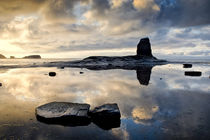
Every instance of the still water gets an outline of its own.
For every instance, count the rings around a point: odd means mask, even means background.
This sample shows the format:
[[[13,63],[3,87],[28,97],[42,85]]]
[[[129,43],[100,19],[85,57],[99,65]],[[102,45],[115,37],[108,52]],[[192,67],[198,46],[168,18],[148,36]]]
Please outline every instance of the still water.
[[[2,83],[2,87],[0,87],[0,139],[28,139],[32,140],[77,139],[100,139],[110,140],[114,139],[133,140],[147,139],[151,140],[156,139],[210,139],[210,71],[208,62],[201,64],[194,64],[192,68],[186,69],[180,64],[171,64],[159,66],[143,68],[139,70],[106,70],[94,71],[85,69],[69,68],[62,69],[56,68],[44,68],[40,67],[36,68],[6,69],[0,69],[0,83]],[[76,127],[57,125],[50,125],[37,121],[35,114],[35,107],[53,101],[60,101],[80,103],[86,103],[90,104],[92,108],[107,103],[117,103],[121,112],[121,122],[120,127],[106,130],[93,123],[87,126],[74,126]],[[184,75],[185,71],[194,71],[202,71],[202,76],[193,77]],[[58,74],[54,77],[49,77],[48,74],[51,70]],[[82,75],[80,72],[84,72]]]

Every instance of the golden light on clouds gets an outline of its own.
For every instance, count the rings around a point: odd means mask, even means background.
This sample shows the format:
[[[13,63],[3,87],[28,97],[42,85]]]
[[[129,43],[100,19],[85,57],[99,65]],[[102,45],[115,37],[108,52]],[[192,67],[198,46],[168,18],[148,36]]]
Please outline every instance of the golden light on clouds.
[[[155,11],[159,11],[160,9],[158,5],[153,1],[155,0],[134,0],[133,3],[134,7],[138,10],[140,11],[145,9],[150,8]]]
[[[152,119],[154,113],[156,113],[159,109],[159,107],[157,106],[155,106],[151,109],[144,108],[138,107],[133,109],[132,114],[133,118],[136,119],[137,123],[138,121],[139,120],[147,120]]]
[[[113,8],[115,8],[119,7],[123,4],[121,3],[128,1],[126,0],[113,0],[111,1],[113,5],[112,4]]]

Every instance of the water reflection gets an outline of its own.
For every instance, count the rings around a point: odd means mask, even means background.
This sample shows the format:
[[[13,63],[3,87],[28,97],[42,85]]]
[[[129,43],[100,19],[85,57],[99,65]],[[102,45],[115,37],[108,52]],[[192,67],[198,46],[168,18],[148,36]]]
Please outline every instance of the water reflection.
[[[142,85],[146,85],[147,86],[149,84],[151,73],[153,67],[151,66],[143,66],[141,67],[140,67],[136,70],[137,78],[138,79],[140,84]]]
[[[202,71],[202,77],[187,77],[183,76],[184,70],[181,65],[165,65],[151,68],[147,68],[134,71],[120,70],[94,71],[83,69],[84,74],[79,74],[80,69],[64,68],[66,69],[46,68],[14,69],[0,74],[0,79],[4,86],[0,88],[0,110],[1,114],[0,121],[0,139],[14,137],[14,139],[85,139],[155,139],[206,139],[210,138],[209,132],[210,130],[210,106],[209,102],[210,98],[210,93],[209,66],[201,65],[193,65],[194,70]],[[60,101],[84,103],[88,103],[93,107],[108,103],[118,103],[122,116],[120,128],[114,128],[108,131],[104,131],[100,125],[96,123],[91,123],[87,126],[68,127],[59,125],[50,125],[42,123],[36,120],[34,111],[37,106],[54,101]],[[54,70],[57,74],[54,78],[44,74],[48,73]],[[139,86],[139,82],[142,84],[149,86]],[[161,76],[164,80],[159,80]],[[135,78],[137,73],[138,80]],[[152,69],[152,76],[150,76]]]

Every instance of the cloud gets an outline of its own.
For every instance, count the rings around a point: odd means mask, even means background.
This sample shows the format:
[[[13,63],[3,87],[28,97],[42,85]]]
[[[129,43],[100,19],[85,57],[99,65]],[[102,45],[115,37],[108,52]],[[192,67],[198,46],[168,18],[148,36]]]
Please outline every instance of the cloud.
[[[135,49],[137,43],[141,37],[149,36],[151,38],[154,48],[155,52],[168,54],[181,53],[176,51],[185,51],[185,48],[198,49],[204,49],[201,51],[206,51],[208,47],[204,45],[209,43],[210,19],[209,15],[210,3],[208,0],[197,1],[197,0],[115,0],[29,0],[0,0],[0,42],[9,42],[6,44],[16,45],[27,52],[52,52],[56,50],[62,51],[97,50],[101,50],[123,48],[127,49],[130,48]],[[190,54],[194,51],[188,49],[185,54]],[[8,50],[5,48],[0,48],[0,50]]]

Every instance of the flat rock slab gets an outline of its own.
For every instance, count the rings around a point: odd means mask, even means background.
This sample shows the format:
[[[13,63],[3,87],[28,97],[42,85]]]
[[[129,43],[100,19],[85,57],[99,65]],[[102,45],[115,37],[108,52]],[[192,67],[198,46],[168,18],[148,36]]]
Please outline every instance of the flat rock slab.
[[[89,110],[90,106],[89,104],[70,103],[65,102],[53,102],[40,106],[36,108],[36,115],[38,120],[47,123],[54,123],[70,125],[80,125],[79,122],[82,125],[88,124],[90,119],[90,118],[88,115]]]

